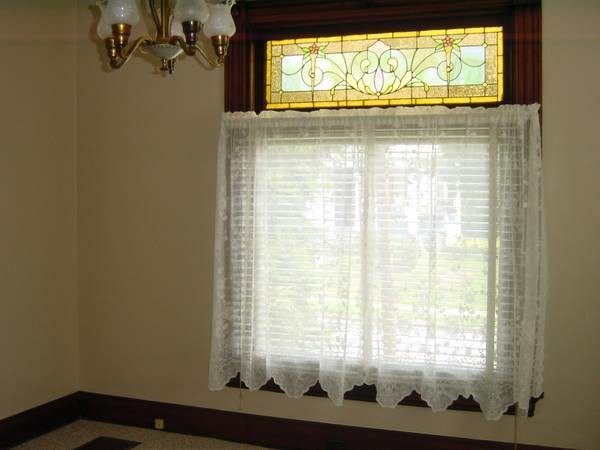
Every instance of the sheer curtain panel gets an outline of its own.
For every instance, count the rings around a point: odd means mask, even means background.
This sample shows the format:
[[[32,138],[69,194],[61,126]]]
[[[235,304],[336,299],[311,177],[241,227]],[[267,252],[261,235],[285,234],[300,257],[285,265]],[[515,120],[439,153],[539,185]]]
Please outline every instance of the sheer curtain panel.
[[[503,105],[497,108],[433,107],[302,112],[227,113],[223,117],[219,148],[212,345],[208,388],[218,391],[237,373],[250,389],[258,389],[271,378],[291,397],[299,397],[318,381],[335,404],[341,406],[345,392],[364,383],[376,385],[378,403],[391,408],[414,390],[436,411],[446,409],[459,395],[475,397],[487,419],[498,419],[514,402],[526,410],[530,397],[541,395],[546,281],[540,140],[538,106]]]

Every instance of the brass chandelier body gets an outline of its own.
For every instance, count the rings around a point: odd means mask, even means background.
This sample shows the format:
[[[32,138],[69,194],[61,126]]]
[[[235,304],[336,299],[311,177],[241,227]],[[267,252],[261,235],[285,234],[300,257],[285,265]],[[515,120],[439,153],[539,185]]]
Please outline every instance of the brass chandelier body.
[[[199,41],[199,37],[202,27],[201,21],[195,20],[188,20],[181,23],[184,37],[170,33],[173,20],[173,7],[168,0],[161,0],[158,6],[156,0],[147,0],[157,30],[155,37],[147,35],[141,36],[135,39],[132,44],[128,46],[130,40],[132,25],[124,23],[111,24],[112,36],[105,39],[105,44],[111,67],[117,70],[126,64],[138,49],[144,50],[158,57],[161,61],[160,70],[166,72],[173,73],[177,56],[183,52],[189,56],[199,55],[212,68],[222,67],[228,50],[230,36],[223,34],[214,35],[210,38],[214,52],[214,56],[210,55]]]

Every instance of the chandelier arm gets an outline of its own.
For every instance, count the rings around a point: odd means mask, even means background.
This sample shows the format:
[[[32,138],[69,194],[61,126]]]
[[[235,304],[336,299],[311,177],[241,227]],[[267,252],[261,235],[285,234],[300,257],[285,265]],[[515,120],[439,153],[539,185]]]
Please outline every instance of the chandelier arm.
[[[156,26],[157,31],[158,30],[162,27],[159,15],[155,4],[155,0],[148,0],[148,2],[152,16]]]
[[[220,62],[210,57],[204,48],[199,44],[192,45],[188,45],[186,41],[180,36],[172,36],[169,43],[179,45],[184,51],[187,56],[195,56],[199,54],[202,58],[208,64],[210,68],[219,68],[223,66],[223,62]]]
[[[150,43],[154,40],[149,36],[141,36],[135,40],[133,44],[127,49],[119,49],[117,52],[116,57],[111,57],[110,64],[113,69],[118,69],[125,65],[140,46],[146,43]]]
[[[188,56],[194,56],[196,53],[196,48],[193,46],[188,45],[185,40],[180,36],[172,36],[169,42],[169,43],[173,44],[178,45],[183,49],[185,54]]]
[[[160,37],[165,38],[169,38],[170,18],[171,12],[170,8],[168,4],[168,0],[161,0],[161,20]]]
[[[210,67],[214,69],[222,67],[224,63],[223,61],[216,60],[210,57],[202,46],[198,44],[195,44],[195,48],[198,54],[208,63]]]

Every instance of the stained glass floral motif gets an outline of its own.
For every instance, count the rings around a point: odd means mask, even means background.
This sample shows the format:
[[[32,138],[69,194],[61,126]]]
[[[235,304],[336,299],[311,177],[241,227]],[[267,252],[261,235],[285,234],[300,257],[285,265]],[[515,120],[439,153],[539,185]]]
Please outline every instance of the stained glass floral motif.
[[[266,97],[268,109],[308,108],[420,104],[462,104],[500,102],[503,98],[503,27],[474,28],[356,35],[267,41],[266,50]]]

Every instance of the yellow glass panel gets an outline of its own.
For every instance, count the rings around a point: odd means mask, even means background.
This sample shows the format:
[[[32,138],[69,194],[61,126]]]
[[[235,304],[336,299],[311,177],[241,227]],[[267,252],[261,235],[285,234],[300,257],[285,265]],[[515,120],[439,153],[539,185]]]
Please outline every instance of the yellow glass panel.
[[[326,48],[327,53],[331,54],[332,53],[342,53],[343,51],[347,51],[346,47],[342,47],[345,46],[352,44],[350,43],[344,43],[340,41],[336,41],[338,42],[328,42]]]
[[[363,35],[347,35],[342,37],[343,40],[346,41],[362,40],[367,39],[367,35],[365,34],[361,34]]]
[[[485,33],[484,35],[486,44],[492,46],[497,46],[497,42],[498,34],[494,33]]]
[[[435,45],[435,40],[434,42],[432,36],[421,36],[417,38],[417,42],[416,46],[421,49],[424,48],[433,48]],[[439,34],[435,36],[440,36]]]
[[[460,41],[461,46],[474,46],[483,47],[483,48],[487,47],[487,43],[485,41],[485,34],[481,33],[475,33],[473,34],[465,34],[465,37]]]
[[[389,104],[389,100],[365,100],[364,103],[365,106],[380,106],[387,105]]]
[[[364,101],[360,100],[356,100],[354,101],[348,101],[346,102],[347,106],[364,106]]]
[[[467,97],[467,98],[483,96],[485,95],[486,86],[481,85],[479,86],[450,86],[448,89],[448,97],[452,98],[456,98]],[[443,97],[445,95],[439,95],[439,97]]]
[[[467,97],[458,97],[454,98],[445,98],[443,99],[443,103],[448,104],[464,104],[469,103],[471,102],[471,98]]]
[[[341,41],[341,36],[336,36],[334,37],[321,37],[317,38],[317,42],[337,42]]]
[[[501,32],[497,34],[497,51],[498,55],[503,55],[503,47],[504,49],[503,40],[503,36]]]
[[[420,31],[419,33],[419,36],[423,37],[430,36],[446,35],[446,30],[428,30],[424,31]]]
[[[343,52],[346,54],[354,52],[359,52],[366,51],[368,48],[370,46],[376,42],[376,40],[351,40],[349,41],[343,41]]]
[[[467,104],[475,102],[499,101],[503,94],[503,38],[502,27],[475,27],[416,31],[289,39],[267,42],[265,51],[266,89],[267,109],[403,105],[410,104]]]
[[[286,44],[282,46],[282,53],[283,57],[295,54],[302,54],[303,51],[302,46],[294,43],[292,44]]]
[[[295,44],[297,40],[293,39],[286,39],[284,40],[279,40],[269,41],[274,45],[282,45]]]
[[[314,107],[314,102],[299,102],[295,103],[290,103],[291,107],[300,109],[305,108],[310,108]]]
[[[322,107],[334,107],[339,106],[339,102],[319,102],[321,108]]]
[[[414,31],[412,32],[394,32],[393,35],[394,38],[415,37],[417,37],[418,33],[419,32]]]
[[[495,82],[498,76],[498,61],[497,48],[494,46],[488,46],[486,49],[486,80],[487,84]]]
[[[416,36],[412,36],[407,38],[400,38],[395,36],[395,37],[385,40],[386,43],[390,45],[390,47],[396,50],[407,49],[415,49],[417,40]]]
[[[503,93],[504,89],[503,78],[504,77],[500,76],[498,82],[498,93],[497,97],[500,102],[503,98]]]
[[[429,96],[429,92],[424,89],[420,86],[415,86],[411,88],[411,98],[415,99],[418,98],[426,98]],[[447,90],[444,86],[444,92],[447,92]]]
[[[312,100],[315,102],[326,102],[333,101],[346,100],[345,91],[336,91],[333,96],[329,91],[320,91],[312,93]]]
[[[272,81],[271,85],[274,92],[281,91],[282,89],[281,82],[282,78],[280,70],[280,66],[275,66],[271,72],[272,76]]]
[[[486,103],[495,102],[499,101],[501,99],[499,97],[491,96],[487,96],[485,97],[478,97],[474,99],[474,102],[482,103]]]
[[[271,82],[272,70],[272,60],[270,59],[268,59],[265,64],[266,73],[268,74],[267,83],[269,84],[273,83]]]
[[[391,38],[393,37],[393,33],[378,33],[374,34],[369,34],[366,36],[370,39],[376,39]]]
[[[389,101],[390,105],[405,105],[412,104],[412,99],[395,99]]]
[[[270,103],[272,104],[267,104],[267,109],[289,109],[290,105],[289,103]]]

